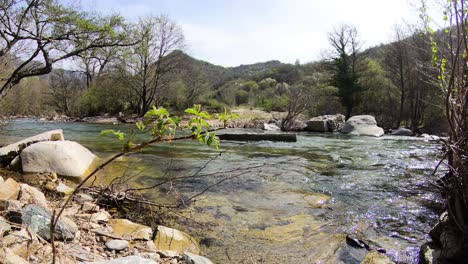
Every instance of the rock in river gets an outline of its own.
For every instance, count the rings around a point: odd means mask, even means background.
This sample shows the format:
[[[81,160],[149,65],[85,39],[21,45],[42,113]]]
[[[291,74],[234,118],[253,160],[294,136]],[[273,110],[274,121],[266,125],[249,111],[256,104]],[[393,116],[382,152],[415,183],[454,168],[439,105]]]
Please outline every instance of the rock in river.
[[[198,244],[192,237],[185,233],[181,231],[163,226],[158,226],[156,236],[154,241],[155,245],[158,250],[170,250],[177,251],[180,255],[186,251],[196,254],[199,254],[200,248]]]
[[[0,148],[0,166],[3,167],[9,165],[12,160],[19,155],[22,150],[26,147],[30,145],[38,142],[47,141],[51,141],[64,140],[63,132],[61,129],[57,129],[39,134],[35,136],[27,138],[18,142],[8,145],[4,147]]]
[[[404,128],[399,128],[391,132],[391,135],[404,136],[414,136],[414,134],[410,129]]]
[[[32,145],[26,148],[22,151],[21,156],[23,171],[28,172],[54,172],[60,175],[79,177],[83,175],[88,169],[96,156],[87,149],[76,142],[70,141],[55,141],[53,142],[40,142]]]
[[[341,114],[338,114],[334,115],[325,115],[311,118],[307,123],[307,127],[305,129],[306,131],[313,132],[336,132],[340,130],[343,126],[345,122],[345,116]]]
[[[127,239],[150,240],[151,240],[153,232],[151,228],[143,225],[137,224],[125,219],[110,219],[109,224],[112,228],[113,231],[112,234]]]
[[[340,132],[344,134],[348,134],[360,136],[370,136],[379,137],[384,135],[384,130],[380,127],[377,126],[377,123],[374,117],[369,115],[359,115],[351,117],[347,120],[344,126]]]

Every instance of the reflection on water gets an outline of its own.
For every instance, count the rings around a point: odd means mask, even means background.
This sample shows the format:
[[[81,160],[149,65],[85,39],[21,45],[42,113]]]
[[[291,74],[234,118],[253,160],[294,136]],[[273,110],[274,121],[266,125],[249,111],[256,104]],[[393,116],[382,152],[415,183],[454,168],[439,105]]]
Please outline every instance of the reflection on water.
[[[351,233],[366,239],[377,248],[384,248],[394,261],[416,262],[418,246],[426,241],[427,233],[436,220],[435,204],[440,203],[440,197],[430,183],[432,170],[437,162],[438,154],[438,144],[401,137],[372,138],[303,133],[299,135],[297,143],[260,142],[238,145],[233,142],[223,142],[221,150],[230,149],[212,162],[201,172],[205,177],[192,178],[146,193],[147,197],[160,201],[177,192],[189,197],[227,177],[233,178],[222,182],[197,198],[190,208],[182,213],[192,220],[182,219],[173,224],[198,238],[206,255],[217,263],[263,263],[299,263],[332,262],[359,263],[362,253],[343,243],[345,233]],[[155,184],[160,177],[191,175],[219,152],[191,141],[186,141],[165,145],[155,145],[118,163],[124,167],[130,161],[134,171],[141,171],[133,183],[139,185]],[[0,136],[3,142],[9,142],[47,130],[62,128],[67,139],[78,141],[101,156],[105,156],[120,149],[115,139],[99,137],[98,132],[104,129],[115,128],[128,131],[132,126],[96,125],[80,123],[46,123],[26,120],[11,123],[0,130]],[[115,169],[108,172],[111,176],[123,170]],[[244,168],[255,167],[236,177]]]

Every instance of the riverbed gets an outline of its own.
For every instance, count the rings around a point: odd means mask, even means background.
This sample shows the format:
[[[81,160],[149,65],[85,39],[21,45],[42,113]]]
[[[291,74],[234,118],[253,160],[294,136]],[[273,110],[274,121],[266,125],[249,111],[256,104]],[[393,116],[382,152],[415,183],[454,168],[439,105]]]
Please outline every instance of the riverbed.
[[[109,170],[102,182],[125,173],[133,174],[132,184],[136,186],[147,186],[169,177],[188,177],[181,181],[175,181],[145,193],[146,197],[156,201],[172,202],[199,194],[186,210],[178,212],[183,216],[173,223],[173,227],[183,230],[192,235],[200,242],[204,254],[216,263],[359,263],[365,254],[365,250],[357,249],[346,243],[346,233],[367,241],[373,248],[383,250],[392,260],[403,263],[417,263],[419,246],[428,240],[427,233],[436,222],[441,202],[437,189],[430,183],[436,181],[432,173],[440,157],[439,143],[416,138],[385,136],[380,138],[360,137],[332,134],[299,133],[297,143],[266,142],[241,143],[237,142],[222,142],[220,150],[189,140],[153,146],[118,162],[117,169]],[[0,143],[4,144],[45,131],[59,128],[64,129],[65,139],[77,141],[103,158],[119,150],[122,143],[113,138],[99,137],[99,132],[105,129],[117,129],[128,132],[134,126],[128,125],[103,125],[80,123],[63,123],[43,122],[31,119],[12,120],[0,130]]]

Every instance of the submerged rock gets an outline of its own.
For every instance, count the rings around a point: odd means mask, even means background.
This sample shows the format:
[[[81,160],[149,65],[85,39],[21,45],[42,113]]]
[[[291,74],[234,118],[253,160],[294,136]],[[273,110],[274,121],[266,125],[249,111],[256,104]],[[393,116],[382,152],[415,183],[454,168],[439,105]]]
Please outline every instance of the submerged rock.
[[[392,261],[386,256],[376,251],[372,250],[367,254],[361,264],[394,264],[394,262]]]
[[[340,132],[344,134],[348,134],[360,136],[370,136],[379,137],[384,135],[384,131],[383,128],[377,126],[377,123],[374,117],[369,115],[359,115],[351,117],[347,120],[344,126]]]
[[[156,230],[156,236],[154,240],[155,245],[157,250],[170,250],[175,251],[181,254],[187,251],[195,254],[199,254],[200,248],[197,242],[189,235],[181,231],[163,226],[158,226]]]
[[[0,148],[0,167],[4,167],[10,164],[14,158],[18,156],[24,148],[30,145],[38,142],[47,141],[55,141],[64,140],[63,132],[60,128],[56,130],[53,130],[27,138],[12,144],[8,145],[4,147]]]
[[[10,178],[0,184],[0,199],[1,201],[10,200],[15,200],[18,198],[20,191],[20,186],[14,179]]]
[[[83,175],[88,169],[96,156],[87,149],[76,142],[70,141],[58,141],[54,142],[42,142],[31,145],[22,151],[21,156],[23,171],[28,172],[54,172],[60,175],[79,177]]]

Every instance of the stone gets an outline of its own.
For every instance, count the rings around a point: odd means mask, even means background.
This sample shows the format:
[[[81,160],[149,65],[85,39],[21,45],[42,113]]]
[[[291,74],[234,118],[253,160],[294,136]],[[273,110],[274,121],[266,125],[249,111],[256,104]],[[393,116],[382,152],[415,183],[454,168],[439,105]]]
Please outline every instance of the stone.
[[[40,206],[32,204],[30,204],[23,207],[21,216],[22,224],[26,225],[34,232],[41,237],[50,242],[50,229],[51,213],[46,209]],[[55,240],[60,241],[66,241],[74,239],[76,230],[71,227],[63,222],[64,221],[59,220],[56,226],[54,236]]]
[[[69,187],[66,185],[60,182],[57,186],[56,189],[57,192],[62,193],[66,195],[67,195],[71,194],[74,190],[73,188]]]
[[[0,237],[3,236],[4,233],[9,231],[11,230],[11,226],[6,220],[4,217],[0,216]]]
[[[273,124],[264,123],[263,126],[263,130],[270,131],[279,131],[281,130],[277,125]]]
[[[139,253],[138,256],[139,256],[146,259],[150,259],[154,261],[159,262],[161,258],[159,254],[155,253],[148,253],[144,252],[146,253]]]
[[[125,249],[128,248],[129,244],[128,241],[124,240],[112,239],[114,240],[110,240],[105,243],[106,247],[110,250],[120,251]]]
[[[2,176],[0,176],[0,184],[4,182],[4,180]]]
[[[10,178],[7,179],[7,180],[0,184],[0,200],[17,200],[20,192],[20,186],[14,179]]]
[[[126,239],[151,240],[153,233],[152,229],[150,227],[134,223],[128,220],[124,219],[111,219],[108,223],[112,228],[113,231],[112,234]]]
[[[23,171],[26,172],[54,172],[60,175],[65,176],[80,177],[85,174],[96,157],[94,154],[87,149],[76,142],[72,141],[50,141],[46,142],[40,142],[32,145],[24,149],[20,155],[21,156]]]
[[[345,116],[341,114],[338,114],[334,115],[325,115],[314,117],[307,121],[305,130],[311,132],[336,132],[340,130],[341,130],[345,123]]]
[[[441,256],[441,251],[440,249],[436,249],[431,247],[430,243],[426,243],[421,246],[419,257],[420,259],[420,263],[423,264],[434,264],[441,263],[438,261]]]
[[[199,254],[200,248],[198,244],[192,237],[185,233],[181,231],[171,228],[163,226],[158,226],[156,230],[156,236],[154,240],[155,245],[158,250],[170,250],[175,251],[181,254],[187,251],[195,254]]]
[[[14,158],[18,156],[24,148],[30,145],[38,142],[64,140],[63,132],[60,128],[56,130],[53,130],[27,138],[12,144],[8,145],[4,147],[0,148],[0,167],[4,167],[10,164]]]
[[[391,132],[391,135],[404,136],[414,136],[414,133],[409,129],[405,128],[401,127],[403,128],[399,128]]]
[[[10,171],[20,172],[22,171],[21,160],[19,156],[16,156],[7,167],[7,169],[12,170]]]
[[[377,123],[374,117],[369,115],[358,115],[352,117],[348,119],[343,127],[340,132],[344,134],[347,134],[359,136],[370,136],[379,137],[384,135],[384,130],[380,127],[377,126]]]
[[[306,195],[305,194],[304,199],[310,207],[315,208],[321,208],[332,198],[329,196],[324,194],[320,194],[316,193],[318,194],[314,194]]]
[[[86,264],[158,264],[154,260],[148,259],[138,256],[126,256],[128,257],[124,257],[108,260],[106,260],[94,262],[83,262]]]
[[[95,199],[91,196],[87,194],[83,193],[77,193],[79,194],[74,194],[76,195],[72,198],[77,202],[80,203],[89,202],[93,202],[94,200]]]
[[[157,250],[157,252],[161,257],[166,258],[173,258],[179,256],[179,253],[175,251],[171,250]]]
[[[82,207],[82,211],[87,212],[95,212],[99,211],[99,205],[98,207],[95,203],[89,202],[88,201],[83,203],[81,209]]]
[[[45,208],[49,208],[48,202],[44,194],[38,189],[34,187],[30,186],[26,184],[20,184],[20,192],[18,200],[23,203],[26,204],[34,204],[39,205]]]
[[[214,264],[208,258],[190,253],[191,252],[185,252],[182,257],[185,261],[191,264]]]
[[[15,254],[23,258],[27,258],[31,253],[36,251],[43,246],[42,245],[35,236],[31,236],[24,228],[20,230],[11,232],[6,236],[2,238],[2,248],[7,248],[11,250]]]
[[[303,121],[295,119],[294,119],[290,121],[289,128],[287,128],[287,131],[304,131],[307,126],[307,124]]]
[[[117,117],[101,116],[96,116],[92,117],[86,117],[81,120],[84,122],[95,124],[117,124],[121,123]]]
[[[0,255],[1,263],[6,264],[28,264],[29,262],[17,255],[10,249],[8,248],[3,247],[1,248],[0,249]]]
[[[374,250],[372,250],[367,254],[361,263],[362,264],[394,264],[394,262],[392,261],[386,256]]]
[[[93,213],[90,218],[91,222],[108,222],[111,217],[111,215],[106,211],[102,211],[94,213]]]

